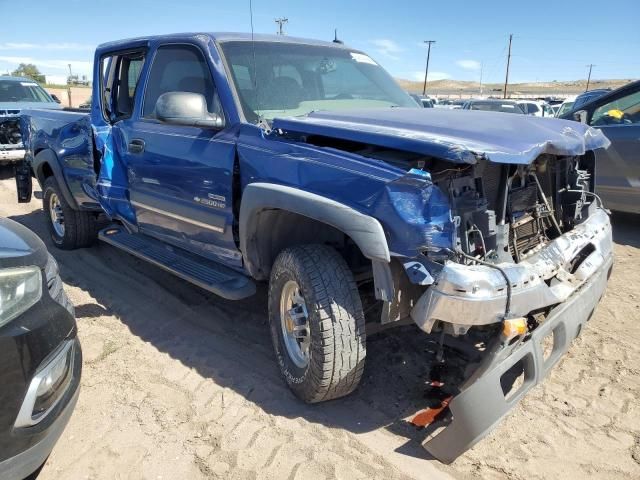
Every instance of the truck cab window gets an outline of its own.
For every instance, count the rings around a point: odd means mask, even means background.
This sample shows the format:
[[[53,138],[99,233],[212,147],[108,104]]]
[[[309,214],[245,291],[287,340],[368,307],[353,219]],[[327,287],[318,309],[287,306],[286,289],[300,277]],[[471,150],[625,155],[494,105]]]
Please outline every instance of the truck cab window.
[[[202,53],[198,48],[188,45],[170,45],[158,48],[150,70],[144,100],[142,116],[146,118],[155,118],[155,106],[158,99],[162,94],[169,92],[187,92],[200,94],[205,97],[209,113],[214,113],[222,116],[222,110],[208,65]]]
[[[130,117],[133,112],[135,98],[135,94],[144,62],[144,54],[138,52],[125,54],[109,56],[102,59],[102,92],[103,110],[105,117],[111,121],[115,121]]]

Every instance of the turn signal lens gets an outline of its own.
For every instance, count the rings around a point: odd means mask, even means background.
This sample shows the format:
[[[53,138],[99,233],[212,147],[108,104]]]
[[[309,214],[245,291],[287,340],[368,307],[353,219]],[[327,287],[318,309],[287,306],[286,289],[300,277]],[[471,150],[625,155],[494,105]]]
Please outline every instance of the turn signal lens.
[[[527,333],[527,321],[525,317],[521,317],[517,318],[509,319],[504,320],[503,327],[503,334],[506,338],[510,339],[519,336],[521,336]]]

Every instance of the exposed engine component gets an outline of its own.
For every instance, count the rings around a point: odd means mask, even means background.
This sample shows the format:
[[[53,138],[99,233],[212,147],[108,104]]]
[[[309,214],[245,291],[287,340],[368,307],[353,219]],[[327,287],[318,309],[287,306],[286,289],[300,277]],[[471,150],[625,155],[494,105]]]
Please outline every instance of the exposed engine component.
[[[20,131],[19,120],[17,119],[10,119],[12,120],[0,121],[0,145],[20,145],[22,141],[22,136]]]
[[[580,157],[567,157],[542,156],[531,165],[514,166],[494,164],[482,161],[475,165],[456,168],[448,168],[432,173],[433,180],[448,196],[458,227],[458,249],[471,257],[491,262],[508,261],[518,262],[564,232],[570,230],[580,217],[591,183],[591,176],[588,170],[579,168]]]

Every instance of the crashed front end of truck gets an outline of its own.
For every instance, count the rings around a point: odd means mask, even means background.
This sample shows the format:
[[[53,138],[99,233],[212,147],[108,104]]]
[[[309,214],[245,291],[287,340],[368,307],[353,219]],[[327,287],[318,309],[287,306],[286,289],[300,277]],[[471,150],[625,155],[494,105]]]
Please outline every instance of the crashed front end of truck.
[[[531,163],[495,163],[482,157],[470,165],[454,165],[436,160],[427,168],[415,164],[406,177],[388,190],[396,198],[394,204],[407,215],[415,214],[403,204],[402,191],[419,177],[424,177],[423,192],[430,191],[427,197],[424,247],[419,256],[402,261],[407,275],[396,284],[394,301],[386,304],[393,321],[408,312],[416,324],[426,333],[439,332],[457,337],[465,335],[472,329],[483,330],[489,339],[483,346],[482,359],[449,405],[450,423],[442,432],[425,442],[425,449],[443,462],[449,463],[483,437],[531,387],[540,381],[567,349],[592,314],[605,288],[612,266],[612,242],[609,215],[594,192],[595,166],[593,150],[576,155],[540,153]],[[513,377],[522,377],[516,386]]]
[[[20,128],[20,109],[8,109],[0,108],[0,165],[12,163],[20,161],[24,158],[25,154]]]
[[[594,193],[594,163],[592,154],[577,156],[556,156],[543,154],[529,165],[499,165],[482,161],[469,167],[433,173],[433,181],[450,200],[454,236],[453,247],[424,250],[424,280],[428,286],[419,296],[408,299],[411,317],[424,332],[440,331],[455,336],[466,335],[471,328],[483,329],[492,335],[484,347],[483,359],[449,405],[452,421],[448,427],[425,444],[427,450],[442,461],[450,462],[481,438],[534,385],[539,382],[561,356],[589,318],[603,293],[612,267],[612,243],[609,216]],[[509,382],[509,376],[522,376],[521,384],[515,386]]]
[[[317,133],[320,125],[333,136],[348,141],[339,148],[401,168],[407,173],[386,184],[383,192],[372,201],[371,211],[383,224],[392,255],[388,280],[374,261],[376,297],[383,299],[382,323],[390,324],[410,317],[425,333],[436,333],[441,342],[456,336],[455,343],[477,348],[477,338],[484,338],[477,361],[451,401],[445,429],[425,440],[424,447],[435,457],[448,464],[486,435],[532,386],[538,383],[561,357],[589,319],[605,289],[612,266],[612,241],[609,215],[595,193],[595,149],[608,147],[609,142],[600,132],[580,124],[514,115],[455,111],[405,120],[396,112],[387,113],[387,126],[338,114],[313,113],[304,121],[306,132]],[[308,136],[305,141],[327,145],[332,143]],[[286,128],[302,130],[293,120]]]

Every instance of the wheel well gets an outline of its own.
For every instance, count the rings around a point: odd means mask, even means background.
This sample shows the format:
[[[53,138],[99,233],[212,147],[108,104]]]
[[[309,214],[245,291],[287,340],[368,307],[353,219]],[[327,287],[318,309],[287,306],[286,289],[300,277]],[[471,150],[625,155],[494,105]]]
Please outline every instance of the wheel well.
[[[48,162],[43,162],[42,166],[40,168],[39,179],[43,182],[49,177],[54,175],[54,173],[51,167]]]
[[[274,261],[280,252],[286,248],[304,244],[323,244],[331,246],[337,250],[343,257],[355,276],[362,276],[371,271],[371,261],[367,259],[349,236],[332,226],[309,217],[281,209],[270,209],[259,212],[256,216],[255,240],[256,256],[259,263],[258,267],[260,279],[267,279]]]

